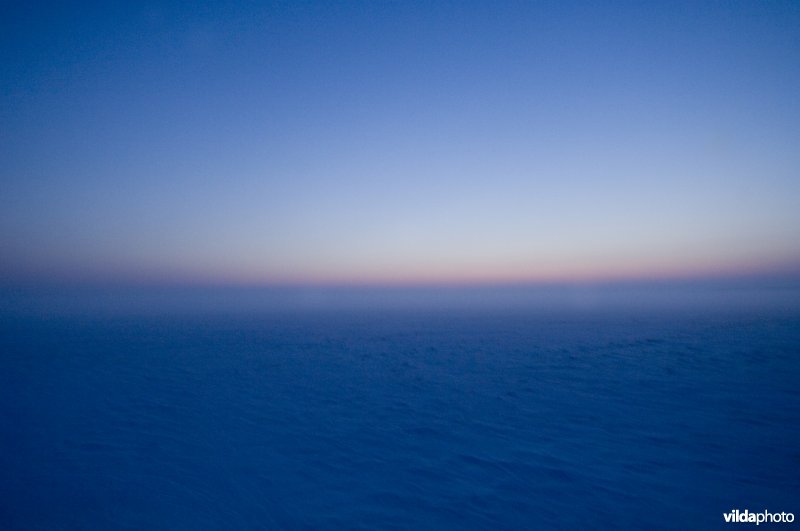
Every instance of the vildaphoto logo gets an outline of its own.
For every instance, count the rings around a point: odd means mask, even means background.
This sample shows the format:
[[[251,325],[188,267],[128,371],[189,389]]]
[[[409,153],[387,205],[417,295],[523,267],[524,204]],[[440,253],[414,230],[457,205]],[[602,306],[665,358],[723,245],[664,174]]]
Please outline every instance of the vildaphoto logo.
[[[771,513],[766,510],[757,513],[747,510],[741,511],[735,509],[727,513],[723,513],[724,520],[728,523],[754,523],[758,525],[762,523],[790,523],[794,522],[794,514],[785,512],[775,513]]]

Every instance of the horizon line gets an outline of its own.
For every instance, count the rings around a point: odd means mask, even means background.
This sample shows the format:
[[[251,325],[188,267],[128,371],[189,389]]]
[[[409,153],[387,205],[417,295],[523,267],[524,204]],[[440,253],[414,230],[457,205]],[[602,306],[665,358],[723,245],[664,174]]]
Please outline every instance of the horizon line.
[[[254,281],[225,279],[177,278],[127,278],[61,279],[57,278],[41,279],[0,280],[0,290],[24,290],[119,289],[153,289],[180,290],[184,289],[275,290],[310,290],[383,289],[389,290],[418,289],[448,289],[556,288],[646,286],[693,284],[712,284],[733,285],[771,283],[800,284],[800,268],[774,271],[658,275],[604,275],[569,278],[514,278],[424,279],[303,279]]]

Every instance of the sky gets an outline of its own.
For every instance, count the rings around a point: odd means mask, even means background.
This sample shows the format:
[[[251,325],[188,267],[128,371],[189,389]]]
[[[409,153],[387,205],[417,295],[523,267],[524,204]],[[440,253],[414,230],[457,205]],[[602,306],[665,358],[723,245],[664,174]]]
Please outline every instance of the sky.
[[[0,281],[4,284],[101,282],[258,285],[311,284],[541,282],[784,274],[800,276],[800,3],[793,1],[713,2],[378,2],[371,2],[69,3],[4,3],[0,17]]]

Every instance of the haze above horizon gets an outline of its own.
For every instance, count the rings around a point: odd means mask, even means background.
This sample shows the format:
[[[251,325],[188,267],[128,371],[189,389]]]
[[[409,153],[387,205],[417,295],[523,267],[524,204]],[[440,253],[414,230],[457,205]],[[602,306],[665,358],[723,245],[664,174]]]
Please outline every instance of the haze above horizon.
[[[796,2],[726,2],[595,5],[587,2],[215,3],[186,7],[177,2],[131,4],[108,2],[77,9],[62,4],[5,6],[0,22],[0,284],[169,284],[248,285],[560,283],[688,278],[800,276],[800,5]]]

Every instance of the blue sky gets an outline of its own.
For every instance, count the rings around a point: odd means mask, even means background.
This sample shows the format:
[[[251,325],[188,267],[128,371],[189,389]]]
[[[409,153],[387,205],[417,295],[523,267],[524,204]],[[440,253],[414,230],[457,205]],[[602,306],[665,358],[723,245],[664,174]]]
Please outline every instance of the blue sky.
[[[3,7],[0,47],[0,272],[5,282],[175,282],[232,284],[557,281],[799,273],[800,257],[800,5],[796,2],[316,2],[103,4],[37,4]]]

